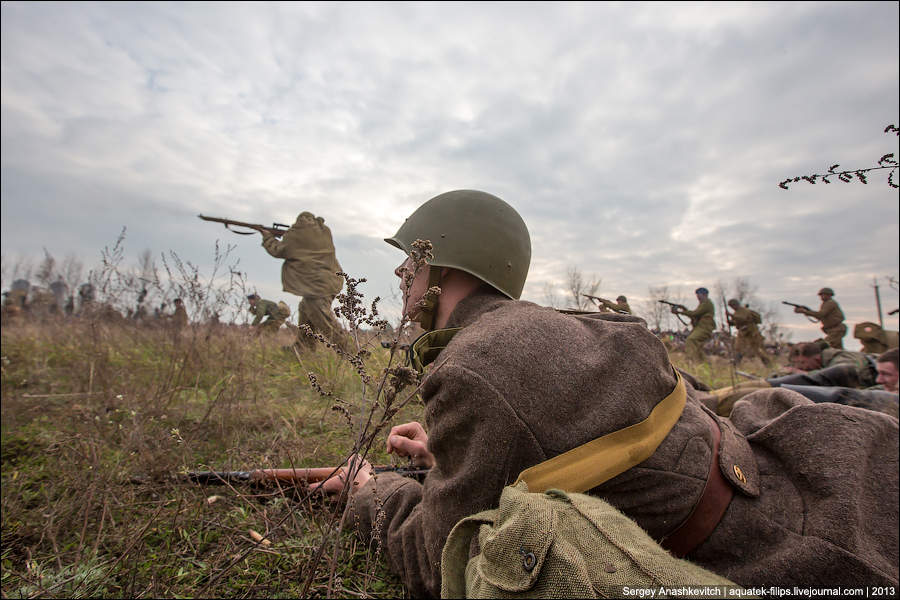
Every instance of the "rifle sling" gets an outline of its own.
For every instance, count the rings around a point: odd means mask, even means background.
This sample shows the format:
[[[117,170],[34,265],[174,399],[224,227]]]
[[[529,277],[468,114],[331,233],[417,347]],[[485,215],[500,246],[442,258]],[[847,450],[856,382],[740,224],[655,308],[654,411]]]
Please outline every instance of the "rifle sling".
[[[225,223],[225,228],[234,233],[240,235],[253,235],[258,232],[255,231],[245,232],[238,231],[231,228],[228,223]]]

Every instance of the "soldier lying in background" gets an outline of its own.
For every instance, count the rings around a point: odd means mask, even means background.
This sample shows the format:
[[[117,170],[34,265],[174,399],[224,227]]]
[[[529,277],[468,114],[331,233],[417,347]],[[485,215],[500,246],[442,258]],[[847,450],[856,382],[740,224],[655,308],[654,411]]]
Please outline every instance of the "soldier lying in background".
[[[868,354],[880,354],[892,348],[897,348],[900,344],[900,334],[896,331],[891,331],[885,330],[877,324],[872,322],[862,322],[857,324],[854,329],[854,337],[858,339],[862,345],[862,351]]]
[[[809,373],[745,382],[738,385],[711,391],[702,401],[722,416],[730,415],[735,403],[752,392],[762,389],[779,387],[797,392],[816,403],[828,402],[868,409],[899,417],[898,410],[898,350],[895,348],[875,358],[875,371],[878,379],[872,379],[870,384],[861,389],[859,385],[843,385],[833,381],[844,381],[859,384],[859,376],[851,365],[841,364]]]
[[[766,381],[781,384],[839,386],[854,388],[866,388],[875,385],[877,376],[874,361],[864,353],[826,347],[814,342],[794,345],[790,353],[791,366],[784,369],[786,375],[770,378]]]
[[[890,392],[897,393],[900,386],[900,354],[899,348],[892,348],[879,356],[876,360],[876,368],[878,375],[876,381],[878,385],[872,387],[871,389],[883,389]]]
[[[797,392],[816,403],[822,403],[827,402],[857,407],[884,413],[896,418],[900,417],[900,394],[874,389],[857,389],[835,386],[814,386],[785,384],[782,388]]]

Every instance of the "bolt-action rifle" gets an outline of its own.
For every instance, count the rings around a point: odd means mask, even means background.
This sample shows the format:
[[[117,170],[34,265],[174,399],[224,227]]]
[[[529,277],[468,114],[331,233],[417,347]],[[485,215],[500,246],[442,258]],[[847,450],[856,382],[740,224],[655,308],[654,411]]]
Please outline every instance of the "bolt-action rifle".
[[[686,311],[687,309],[686,305],[674,303],[666,300],[658,300],[659,303],[662,303],[668,305],[673,308],[679,308]]]
[[[727,331],[730,337],[732,335],[733,313],[729,313],[728,308],[728,304],[724,292],[720,295],[723,303],[723,309],[725,316],[725,323],[727,327]]]
[[[617,313],[624,314],[628,314],[627,311],[617,308],[615,303],[600,297],[595,296],[586,294],[580,294],[583,296],[588,298],[596,303],[598,307],[604,306],[608,307],[613,311]]]
[[[782,301],[782,304],[788,305],[797,308],[803,309],[808,311],[811,310],[808,306],[798,304],[786,301]]]
[[[682,304],[675,303],[665,300],[658,300],[659,303],[662,303],[670,306],[673,314],[675,314],[678,319],[683,325],[688,326],[689,324],[685,322],[680,313],[675,310],[680,309],[683,311],[688,311],[687,307]]]
[[[341,467],[321,467],[313,468],[258,469],[249,471],[201,471],[189,472],[181,477],[181,479],[204,485],[220,485],[238,483],[262,484],[275,483],[294,485],[320,482],[339,473]],[[428,473],[429,469],[416,467],[383,465],[376,465],[371,468],[376,473],[392,472],[403,476],[417,479],[421,481]]]
[[[782,301],[782,304],[788,305],[793,307],[796,309],[801,309],[807,311],[813,310],[804,305],[797,304],[785,301]],[[808,321],[812,322],[814,323],[819,321],[815,318],[809,315],[804,313]],[[796,310],[794,312],[802,312]]]
[[[212,222],[222,223],[226,229],[240,235],[252,235],[256,232],[267,232],[277,237],[283,236],[290,226],[280,223],[275,223],[270,227],[259,224],[247,223],[224,218],[212,217],[202,215],[197,215],[200,219]],[[240,231],[232,229],[230,226],[236,226],[254,230],[255,231]]]

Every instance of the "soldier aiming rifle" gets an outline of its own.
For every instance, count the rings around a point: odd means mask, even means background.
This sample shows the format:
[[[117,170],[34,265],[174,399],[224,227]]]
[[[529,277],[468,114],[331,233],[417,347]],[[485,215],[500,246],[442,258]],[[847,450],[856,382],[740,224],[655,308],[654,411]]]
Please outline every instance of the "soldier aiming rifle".
[[[610,301],[601,297],[585,294],[581,295],[595,302],[601,311],[605,309],[622,314],[631,314],[631,310],[627,303],[626,297],[620,295],[615,302]]]
[[[285,260],[282,266],[282,285],[284,291],[302,297],[297,309],[299,326],[307,325],[313,331],[342,346],[348,345],[344,332],[331,307],[333,301],[343,286],[343,279],[338,273],[343,271],[336,257],[331,232],[322,217],[317,217],[310,212],[305,211],[299,214],[294,224],[289,226],[275,222],[272,227],[213,217],[199,216],[203,220],[222,223],[230,230],[230,225],[248,228],[261,233],[263,238],[262,245],[271,256]],[[312,348],[316,342],[301,329],[298,334],[297,345],[302,348]],[[235,233],[249,235],[253,233],[231,230]]]
[[[783,304],[794,306],[794,312],[806,315],[809,319],[821,322],[821,328],[825,335],[825,339],[832,348],[843,349],[842,339],[847,332],[847,327],[844,323],[844,315],[838,304],[833,298],[835,294],[832,288],[821,288],[817,293],[822,301],[819,311],[815,311],[806,306],[783,301]]]
[[[660,302],[670,305],[672,313],[677,316],[684,315],[690,318],[692,330],[686,341],[685,351],[689,358],[699,361],[704,360],[703,346],[710,338],[715,327],[713,303],[708,298],[709,293],[706,288],[701,287],[694,290],[698,300],[698,307],[692,311],[681,305],[662,300]]]

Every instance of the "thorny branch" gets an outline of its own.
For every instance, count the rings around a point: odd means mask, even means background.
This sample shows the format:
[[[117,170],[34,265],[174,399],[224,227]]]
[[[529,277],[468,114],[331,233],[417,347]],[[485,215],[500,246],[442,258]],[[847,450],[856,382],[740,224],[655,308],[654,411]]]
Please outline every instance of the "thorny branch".
[[[788,189],[790,184],[803,180],[813,185],[819,180],[826,184],[832,183],[831,178],[836,176],[840,182],[849,183],[855,179],[864,184],[868,183],[867,173],[877,170],[890,169],[888,180],[888,185],[893,188],[900,188],[894,178],[899,164],[892,152],[882,156],[878,161],[879,166],[839,171],[840,165],[836,164],[832,165],[825,174],[816,174],[787,178],[778,184],[781,189]],[[900,136],[900,130],[892,124],[885,128],[884,133],[893,133]]]

